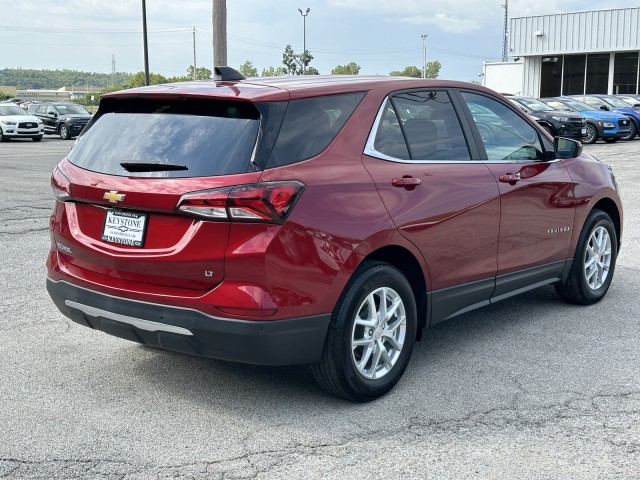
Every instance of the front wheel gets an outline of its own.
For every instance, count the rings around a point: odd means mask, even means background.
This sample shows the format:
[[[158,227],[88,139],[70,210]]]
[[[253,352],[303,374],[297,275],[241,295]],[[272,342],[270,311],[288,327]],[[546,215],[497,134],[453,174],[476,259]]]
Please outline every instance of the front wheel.
[[[585,305],[596,303],[604,297],[612,281],[617,255],[617,234],[611,219],[608,214],[600,210],[593,210],[587,218],[580,236],[569,275],[565,282],[554,286],[561,297],[568,302]]]
[[[61,124],[59,128],[59,135],[62,139],[67,140],[71,139],[71,134],[67,125],[65,124]]]
[[[37,142],[41,141],[43,137],[41,136],[37,136],[39,137],[32,137],[32,141]]]
[[[595,126],[589,123],[586,126],[586,133],[583,140],[582,139],[582,143],[591,144],[595,143],[598,139],[598,135],[597,130]]]
[[[391,390],[400,379],[408,363],[416,339],[417,317],[416,304],[412,289],[404,275],[397,269],[387,263],[364,261],[345,288],[334,310],[320,361],[312,366],[313,375],[319,385],[329,392],[352,401],[364,402],[376,399]]]
[[[634,121],[630,120],[630,133],[621,138],[621,140],[626,141],[632,140],[636,137],[637,133],[637,127]]]

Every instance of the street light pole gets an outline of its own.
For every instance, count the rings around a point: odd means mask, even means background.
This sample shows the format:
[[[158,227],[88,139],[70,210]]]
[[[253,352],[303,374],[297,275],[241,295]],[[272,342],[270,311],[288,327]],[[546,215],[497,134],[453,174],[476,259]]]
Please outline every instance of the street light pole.
[[[425,42],[428,36],[427,34],[421,34],[421,37],[423,45],[422,47],[423,53],[423,63],[422,74],[422,78],[426,78],[426,46]]]
[[[146,4],[145,0],[142,0],[143,31],[144,55],[145,81],[145,85],[149,85],[150,83],[149,69],[148,56],[147,28],[146,13]]]
[[[303,18],[303,50],[302,59],[303,75],[307,74],[306,73],[306,60],[305,62],[306,56],[306,17],[309,13],[310,12],[310,8],[306,8],[306,11],[303,13],[302,9],[298,9],[300,13]]]

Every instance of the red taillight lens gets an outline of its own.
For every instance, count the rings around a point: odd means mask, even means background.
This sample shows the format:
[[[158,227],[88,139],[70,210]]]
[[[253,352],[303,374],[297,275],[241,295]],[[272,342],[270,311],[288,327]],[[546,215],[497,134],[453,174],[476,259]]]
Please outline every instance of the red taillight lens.
[[[51,181],[51,185],[54,195],[58,200],[62,201],[66,201],[71,199],[71,186],[70,182],[67,177],[63,175],[61,171],[56,167],[52,174]]]
[[[283,223],[304,188],[302,183],[294,181],[286,182],[270,182],[194,192],[183,195],[177,207],[177,211],[191,215],[212,220],[224,220],[275,223]]]

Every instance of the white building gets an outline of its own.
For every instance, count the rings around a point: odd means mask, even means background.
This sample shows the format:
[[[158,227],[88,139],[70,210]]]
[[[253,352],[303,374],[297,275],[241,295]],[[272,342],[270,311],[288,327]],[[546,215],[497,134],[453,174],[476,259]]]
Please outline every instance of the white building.
[[[509,42],[509,52],[515,63],[520,63],[520,67],[515,68],[509,63],[485,63],[483,69],[483,84],[503,93],[511,93],[539,97],[576,94],[605,93],[639,93],[640,7],[627,8],[515,18],[510,19]],[[517,68],[522,70],[518,76]],[[507,78],[510,83],[505,85]]]

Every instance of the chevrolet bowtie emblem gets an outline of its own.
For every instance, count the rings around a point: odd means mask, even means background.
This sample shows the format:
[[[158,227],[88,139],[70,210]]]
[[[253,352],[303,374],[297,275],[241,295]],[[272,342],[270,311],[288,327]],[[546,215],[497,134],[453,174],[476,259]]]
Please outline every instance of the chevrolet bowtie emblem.
[[[113,203],[117,203],[124,200],[126,195],[127,194],[119,194],[118,191],[112,191],[114,190],[108,192],[104,192],[103,199],[109,200],[109,202]]]

